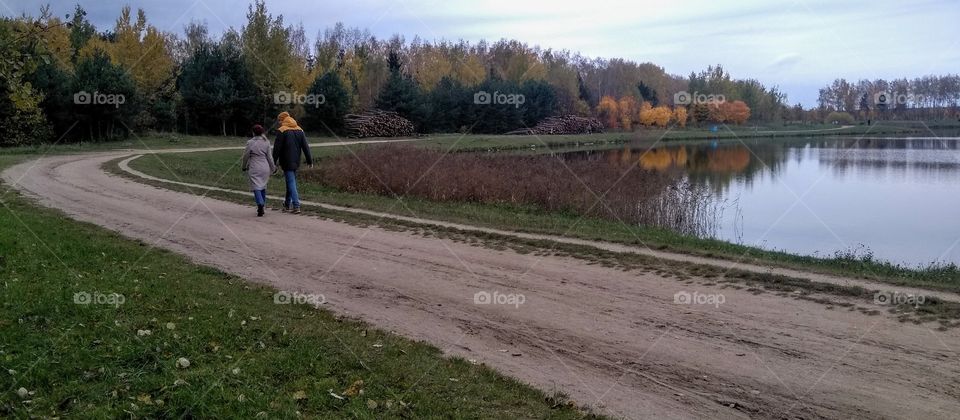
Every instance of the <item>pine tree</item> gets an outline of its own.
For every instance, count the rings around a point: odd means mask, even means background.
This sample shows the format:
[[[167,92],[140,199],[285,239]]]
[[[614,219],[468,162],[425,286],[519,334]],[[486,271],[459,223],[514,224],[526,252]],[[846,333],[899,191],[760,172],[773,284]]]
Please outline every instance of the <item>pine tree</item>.
[[[344,125],[344,118],[351,110],[351,96],[342,83],[339,76],[331,70],[316,78],[308,90],[308,94],[315,95],[323,95],[324,103],[313,105],[306,105],[304,109],[307,117],[305,123],[312,125],[314,130],[318,130],[327,135],[334,135],[342,132]]]

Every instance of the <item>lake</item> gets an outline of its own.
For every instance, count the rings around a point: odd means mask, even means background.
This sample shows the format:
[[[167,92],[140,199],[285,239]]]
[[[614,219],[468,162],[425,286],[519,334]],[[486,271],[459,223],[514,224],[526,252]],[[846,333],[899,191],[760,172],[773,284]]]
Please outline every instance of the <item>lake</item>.
[[[722,201],[716,236],[723,240],[799,254],[831,256],[836,252],[872,253],[875,258],[912,266],[925,266],[933,262],[960,263],[960,138],[915,137],[911,138],[830,138],[797,140],[767,139],[676,145],[660,145],[650,148],[625,147],[621,149],[567,152],[562,154],[566,159],[591,159],[599,162],[636,161],[639,167],[653,170],[682,172],[691,182],[709,187]]]

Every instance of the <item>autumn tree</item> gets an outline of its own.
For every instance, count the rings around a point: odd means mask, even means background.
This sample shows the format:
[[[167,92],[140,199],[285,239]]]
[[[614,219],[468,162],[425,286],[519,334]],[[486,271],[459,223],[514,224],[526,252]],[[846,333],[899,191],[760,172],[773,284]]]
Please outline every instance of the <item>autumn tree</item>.
[[[639,110],[636,99],[632,96],[625,96],[618,101],[619,120],[622,128],[626,131],[632,131],[634,122],[636,121]]]
[[[673,118],[677,125],[681,128],[685,128],[687,122],[688,116],[687,108],[683,106],[676,106],[673,112]]]
[[[730,122],[739,125],[744,123],[749,119],[751,111],[745,102],[737,100],[730,102],[725,102],[720,106],[724,109],[723,113],[726,122]]]
[[[280,92],[292,89],[291,69],[295,62],[289,39],[289,29],[284,26],[282,15],[275,17],[267,13],[264,0],[256,0],[248,8],[246,25],[241,28],[240,35],[244,63],[250,73],[260,101],[259,112],[263,114],[273,113],[282,107],[273,103],[274,95]]]
[[[673,114],[669,107],[665,105],[654,107],[651,111],[651,118],[654,125],[661,128],[665,128],[668,126]]]
[[[639,118],[639,122],[643,125],[648,127],[654,125],[656,120],[652,105],[648,102],[643,102],[640,107],[639,113],[638,114]]]
[[[137,91],[143,100],[143,107],[135,119],[136,128],[171,127],[175,118],[173,101],[175,69],[172,53],[172,46],[166,37],[155,27],[147,24],[145,12],[138,8],[136,22],[131,22],[131,10],[129,6],[124,6],[114,28],[113,42],[108,44],[107,50],[113,63],[123,68],[130,76],[136,85]]]
[[[619,121],[620,114],[617,100],[610,96],[603,96],[600,101],[597,108],[597,113],[599,118],[604,124],[607,129],[615,129],[620,127],[620,119]]]
[[[0,17],[0,45],[4,45],[4,53],[0,60],[0,129],[4,134],[0,139],[0,146],[36,143],[48,140],[50,132],[45,120],[40,104],[43,98],[42,94],[25,81],[34,70],[40,61],[36,57],[37,52],[43,53],[43,42],[34,42],[39,38],[35,35],[39,28],[31,23]]]

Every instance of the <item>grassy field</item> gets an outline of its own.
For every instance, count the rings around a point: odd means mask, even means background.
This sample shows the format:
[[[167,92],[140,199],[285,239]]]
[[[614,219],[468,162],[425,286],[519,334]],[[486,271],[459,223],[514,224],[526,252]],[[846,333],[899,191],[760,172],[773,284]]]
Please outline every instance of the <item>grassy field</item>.
[[[829,258],[802,256],[744,246],[722,241],[694,238],[659,229],[654,229],[565,213],[546,213],[535,207],[485,205],[472,203],[441,202],[405,197],[401,200],[386,196],[346,193],[319,184],[302,182],[298,188],[302,199],[344,206],[515,231],[563,235],[572,237],[646,246],[652,249],[731,259],[869,279],[900,285],[916,286],[949,291],[960,291],[960,271],[955,267],[933,267],[926,269],[915,269],[852,256]],[[163,178],[244,191],[248,182],[238,166],[239,152],[224,151],[168,155],[145,156],[132,162],[132,168]],[[474,150],[469,144],[452,138],[443,142],[438,139],[417,145],[445,149]],[[354,150],[347,147],[315,148],[314,153],[320,159]],[[274,179],[269,192],[280,195],[283,187],[279,179]],[[351,147],[376,147],[371,144]]]
[[[180,256],[123,238],[92,225],[71,221],[56,211],[43,209],[0,185],[0,278],[4,279],[0,294],[0,417],[163,418],[253,418],[264,412],[268,417],[379,418],[575,418],[590,417],[558,395],[548,395],[465,360],[444,357],[438,349],[371,328],[360,322],[342,319],[308,305],[275,304],[275,289],[256,285],[218,271],[193,264]],[[34,155],[0,155],[0,169]]]

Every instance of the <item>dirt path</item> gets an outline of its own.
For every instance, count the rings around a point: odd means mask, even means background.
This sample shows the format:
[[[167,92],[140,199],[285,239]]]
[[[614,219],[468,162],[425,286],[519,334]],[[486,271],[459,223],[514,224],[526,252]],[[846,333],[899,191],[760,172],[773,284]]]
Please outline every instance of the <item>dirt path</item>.
[[[827,283],[849,286],[859,286],[871,290],[929,296],[935,296],[941,299],[960,302],[960,294],[950,292],[929,290],[902,286],[898,286],[867,280],[843,277],[784,268],[767,266],[742,262],[735,260],[703,257],[672,252],[658,251],[646,246],[627,245],[608,242],[579,239],[554,235],[525,233],[473,226],[455,223],[340,206],[306,200],[302,200],[302,205],[319,207],[338,211],[361,214],[382,218],[399,220],[421,224],[453,228],[461,230],[488,233],[529,239],[546,240],[568,244],[588,246],[604,250],[623,253],[635,253],[654,257],[659,259],[715,266],[724,270],[735,269],[761,273],[769,273]],[[119,162],[120,169],[142,179],[190,187],[194,190],[211,190],[248,196],[250,192],[233,190],[196,184],[156,177],[136,170],[130,167],[130,162],[143,156],[138,153]],[[198,151],[195,149],[177,149],[168,153],[186,153]],[[207,151],[223,150],[227,148],[201,149]],[[270,195],[271,199],[283,200],[283,197]],[[321,143],[311,147],[322,147]]]
[[[74,217],[189,256],[195,261],[286,290],[325,294],[328,309],[367,320],[384,329],[433,343],[450,354],[476,360],[548,391],[560,390],[602,413],[631,418],[950,418],[960,411],[960,333],[900,323],[888,315],[871,316],[810,302],[732,289],[687,285],[671,279],[585,264],[577,259],[516,254],[451,241],[275,213],[263,219],[252,217],[250,207],[151,187],[103,173],[100,164],[132,153],[117,152],[86,155],[47,157],[10,168],[2,174],[3,181]],[[726,301],[719,306],[674,304],[675,292],[722,293]],[[476,292],[524,295],[520,306],[473,303]]]

